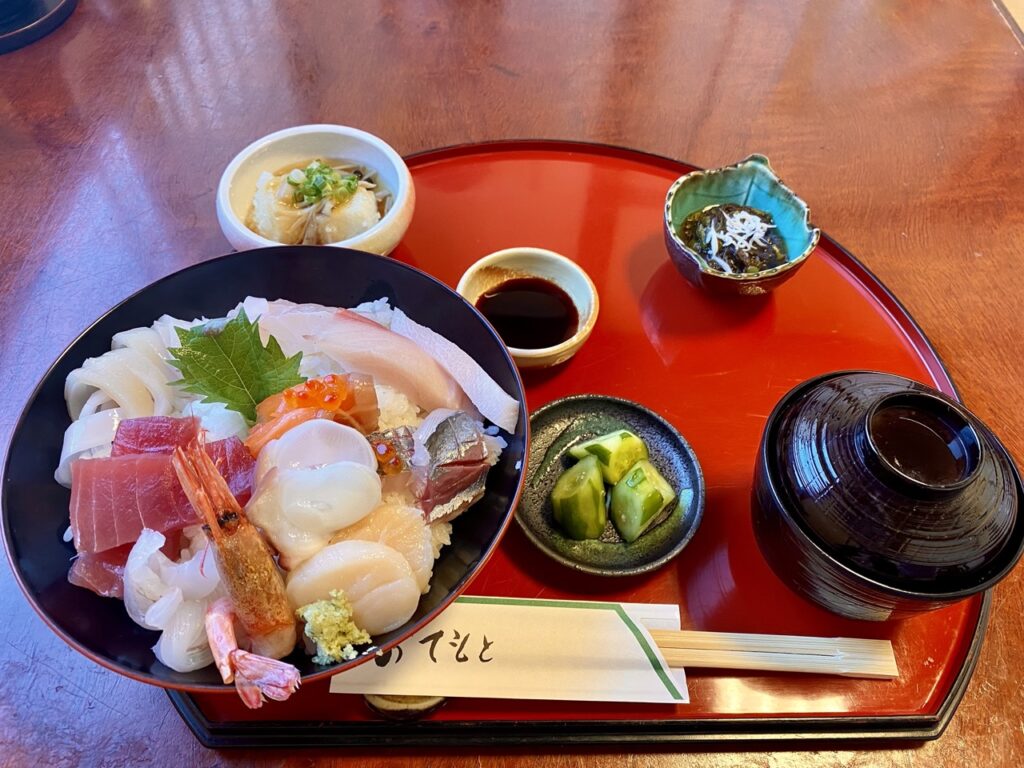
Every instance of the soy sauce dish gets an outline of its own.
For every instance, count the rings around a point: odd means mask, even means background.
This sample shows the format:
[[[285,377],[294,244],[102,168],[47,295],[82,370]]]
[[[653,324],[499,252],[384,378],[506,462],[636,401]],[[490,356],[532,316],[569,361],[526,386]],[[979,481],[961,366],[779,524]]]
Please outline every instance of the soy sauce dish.
[[[865,371],[849,371],[825,375],[800,384],[781,400],[768,419],[755,469],[753,519],[756,540],[771,568],[796,592],[830,611],[850,618],[866,620],[900,619],[947,605],[990,588],[1006,576],[1024,552],[1024,494],[1019,473],[1005,448],[984,424],[959,403],[926,386],[895,375]]]
[[[599,300],[596,288],[586,272],[573,261],[552,251],[529,247],[514,247],[495,252],[477,261],[464,273],[456,290],[480,311],[496,329],[520,369],[551,367],[564,362],[573,356],[587,340],[596,323],[599,309]]]

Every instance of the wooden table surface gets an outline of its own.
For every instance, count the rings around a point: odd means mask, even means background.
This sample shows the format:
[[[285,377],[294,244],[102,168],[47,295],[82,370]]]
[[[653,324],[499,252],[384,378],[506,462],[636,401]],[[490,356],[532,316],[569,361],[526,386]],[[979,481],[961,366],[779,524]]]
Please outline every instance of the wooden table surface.
[[[712,167],[764,152],[811,204],[817,224],[860,257],[899,296],[932,339],[971,408],[1024,460],[1024,342],[1019,317],[1024,307],[1024,48],[991,2],[917,3],[892,0],[776,2],[590,0],[468,3],[451,0],[332,2],[84,0],[68,22],[52,36],[0,58],[0,440],[3,449],[28,394],[48,365],[93,317],[160,276],[230,249],[216,223],[213,192],[224,165],[247,142],[280,127],[317,121],[356,125],[386,138],[403,154],[454,143],[521,137],[579,139],[622,144]],[[198,745],[160,691],[114,675],[72,652],[35,617],[6,567],[0,567],[0,758],[3,765],[341,765],[357,758],[343,753],[210,752]],[[801,752],[761,744],[746,753],[712,750],[491,752],[482,758],[508,765],[854,765],[1020,765],[1024,759],[1024,695],[1019,681],[1024,659],[1024,569],[1019,569],[995,591],[993,617],[979,667],[953,722],[940,740],[911,748]],[[360,751],[362,765],[470,765],[478,754]]]

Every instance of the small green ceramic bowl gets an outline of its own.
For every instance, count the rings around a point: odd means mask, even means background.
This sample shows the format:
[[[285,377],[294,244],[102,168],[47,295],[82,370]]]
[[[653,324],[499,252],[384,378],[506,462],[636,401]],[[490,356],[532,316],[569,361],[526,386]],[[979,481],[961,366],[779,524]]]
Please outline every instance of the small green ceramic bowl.
[[[808,205],[781,182],[764,156],[755,154],[734,165],[706,171],[695,171],[676,180],[669,189],[666,197],[664,217],[664,233],[667,250],[677,268],[691,283],[719,294],[760,295],[768,292],[793,276],[817,245],[821,232],[810,224]],[[710,205],[726,203],[749,206],[771,214],[786,247],[787,259],[783,265],[751,274],[737,273],[729,274],[711,265],[700,255],[685,244],[679,236],[679,229],[686,217]]]

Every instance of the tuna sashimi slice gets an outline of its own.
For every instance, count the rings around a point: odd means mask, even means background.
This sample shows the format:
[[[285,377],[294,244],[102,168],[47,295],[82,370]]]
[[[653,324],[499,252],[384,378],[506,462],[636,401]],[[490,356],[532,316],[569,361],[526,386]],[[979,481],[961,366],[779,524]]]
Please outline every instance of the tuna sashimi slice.
[[[220,473],[227,481],[229,488],[242,507],[250,500],[255,469],[255,460],[242,441],[235,436],[207,444],[206,449]]]
[[[72,584],[92,591],[101,596],[123,599],[123,580],[125,564],[134,544],[130,543],[102,552],[81,554],[75,557],[68,575],[68,581]],[[180,531],[171,531],[166,534],[165,544],[161,549],[171,560],[178,560],[181,548],[181,538]]]
[[[409,339],[435,359],[457,382],[482,415],[501,428],[510,433],[515,432],[519,413],[519,402],[510,396],[484,371],[482,367],[457,345],[430,329],[412,320],[397,307],[392,313],[391,330]]]
[[[96,553],[84,553],[75,558],[68,575],[68,580],[71,584],[88,589],[101,596],[123,599],[123,574],[128,555],[133,545],[127,544],[108,551]]]
[[[199,420],[193,417],[179,418],[159,416],[123,419],[118,426],[111,450],[111,456],[132,455],[148,453],[172,453],[175,447],[186,445],[199,435]]]
[[[149,453],[104,458],[78,459],[72,463],[72,495],[70,513],[76,551],[83,553],[103,552],[135,541],[145,527],[162,533],[198,523],[197,515],[188,501],[174,471],[169,454]],[[250,497],[255,462],[240,440],[233,437],[206,445],[207,451],[241,505]]]

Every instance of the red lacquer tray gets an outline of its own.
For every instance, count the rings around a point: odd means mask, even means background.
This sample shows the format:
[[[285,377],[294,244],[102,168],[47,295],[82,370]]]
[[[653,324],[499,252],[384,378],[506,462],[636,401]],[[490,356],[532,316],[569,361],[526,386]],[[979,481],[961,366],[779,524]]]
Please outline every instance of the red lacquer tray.
[[[676,161],[623,149],[575,143],[528,141],[464,146],[425,153],[409,159],[419,199],[412,227],[393,257],[432,273],[453,287],[469,264],[491,251],[515,245],[543,246],[571,257],[588,271],[601,293],[600,317],[589,343],[563,368],[526,377],[528,404],[531,410],[564,395],[594,391],[636,400],[664,415],[687,438],[700,459],[708,487],[702,526],[684,552],[666,567],[648,576],[611,580],[577,574],[546,559],[514,526],[469,591],[473,594],[679,603],[684,628],[720,631],[890,638],[902,673],[897,681],[885,682],[806,675],[690,670],[691,704],[683,706],[455,699],[423,722],[401,725],[374,720],[358,696],[329,695],[327,683],[304,687],[291,701],[248,712],[234,695],[170,695],[200,740],[207,746],[409,744],[648,742],[750,738],[933,738],[941,733],[960,699],[974,667],[988,613],[988,595],[903,622],[861,623],[838,618],[791,593],[771,572],[755,544],[750,519],[750,489],[757,446],[768,412],[790,388],[810,377],[837,369],[864,368],[903,374],[956,396],[955,388],[929,342],[900,304],[863,266],[826,236],[798,276],[767,297],[714,300],[696,290],[674,270],[663,246],[661,225],[664,196],[670,182],[693,167]]]

